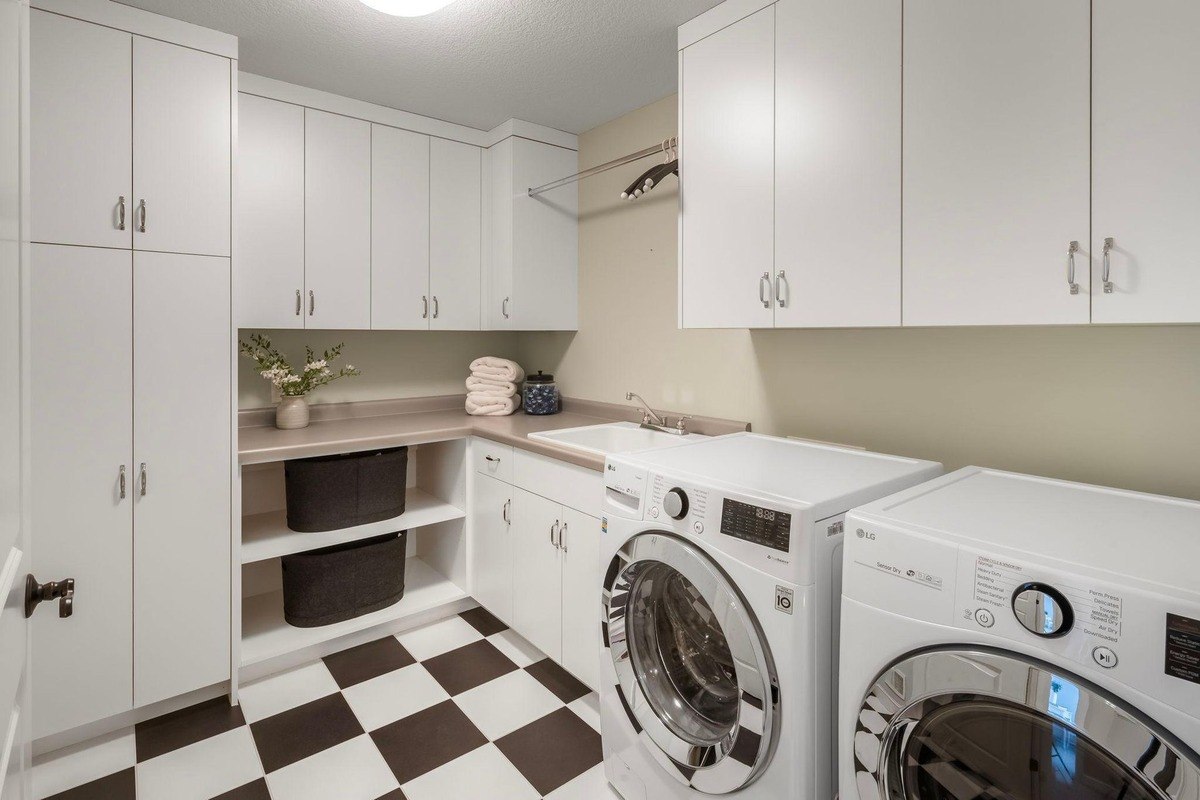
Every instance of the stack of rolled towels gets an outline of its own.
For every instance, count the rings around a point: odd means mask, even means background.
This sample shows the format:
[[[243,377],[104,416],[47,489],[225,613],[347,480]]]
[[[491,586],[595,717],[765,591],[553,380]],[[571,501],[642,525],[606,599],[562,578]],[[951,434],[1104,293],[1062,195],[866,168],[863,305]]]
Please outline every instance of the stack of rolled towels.
[[[475,360],[470,364],[471,374],[466,381],[467,394],[466,407],[467,414],[479,416],[500,416],[513,414],[521,406],[520,384],[525,378],[524,370],[514,361],[496,357],[486,356]]]

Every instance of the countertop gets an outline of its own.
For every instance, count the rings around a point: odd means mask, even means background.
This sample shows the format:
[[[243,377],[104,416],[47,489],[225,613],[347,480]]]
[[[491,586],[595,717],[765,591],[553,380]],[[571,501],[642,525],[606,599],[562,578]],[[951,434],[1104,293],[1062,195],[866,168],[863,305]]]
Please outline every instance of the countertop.
[[[311,426],[297,430],[277,430],[273,425],[273,408],[239,411],[238,463],[246,465],[385,447],[412,445],[476,436],[510,445],[598,471],[603,471],[604,457],[530,438],[530,433],[640,419],[639,412],[631,407],[564,398],[564,412],[547,416],[532,416],[520,412],[504,417],[472,417],[463,410],[463,396],[438,397],[320,405],[313,405]],[[689,428],[698,433],[718,435],[749,429],[748,423],[702,417],[689,421]]]

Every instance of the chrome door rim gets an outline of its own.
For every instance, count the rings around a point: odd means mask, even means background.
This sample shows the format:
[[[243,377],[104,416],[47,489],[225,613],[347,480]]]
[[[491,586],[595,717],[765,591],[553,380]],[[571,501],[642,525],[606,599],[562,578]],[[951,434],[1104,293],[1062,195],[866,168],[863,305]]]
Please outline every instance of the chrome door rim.
[[[771,759],[777,742],[780,719],[777,674],[765,638],[742,595],[719,567],[698,548],[670,534],[651,531],[632,537],[610,562],[604,586],[603,640],[616,672],[618,693],[631,723],[656,761],[678,781],[704,793],[723,794],[743,788],[757,779]],[[739,697],[736,732],[714,746],[696,745],[678,736],[662,721],[645,693],[630,653],[627,625],[628,601],[641,569],[656,563],[664,563],[687,578],[721,620],[736,668]]]
[[[876,678],[860,706],[853,744],[856,786],[860,799],[904,800],[907,796],[898,765],[909,735],[918,722],[941,707],[974,699],[988,699],[1016,706],[1071,729],[1092,742],[1132,774],[1160,800],[1200,800],[1200,761],[1197,756],[1147,719],[1110,694],[1065,670],[1012,653],[982,648],[944,648],[911,653],[894,662]],[[1074,722],[1048,715],[1039,701],[1045,696],[1043,692],[1054,678],[1070,681],[1089,702],[1081,702]],[[997,689],[996,675],[1026,672],[1026,679]],[[1165,787],[1156,782],[1156,775],[1168,774],[1167,765],[1173,778]],[[960,669],[964,661],[979,668],[973,672]],[[974,674],[979,680],[974,686],[969,678]]]

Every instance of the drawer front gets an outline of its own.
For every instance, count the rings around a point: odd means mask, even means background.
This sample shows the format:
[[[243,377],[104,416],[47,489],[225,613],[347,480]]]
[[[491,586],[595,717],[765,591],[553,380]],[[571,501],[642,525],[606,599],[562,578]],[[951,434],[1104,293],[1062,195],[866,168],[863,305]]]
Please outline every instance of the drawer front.
[[[473,438],[471,451],[476,471],[511,484],[513,480],[514,468],[514,447],[479,438]]]
[[[600,517],[603,486],[602,473],[586,468],[522,450],[516,450],[514,454],[514,484],[523,489],[589,515]]]

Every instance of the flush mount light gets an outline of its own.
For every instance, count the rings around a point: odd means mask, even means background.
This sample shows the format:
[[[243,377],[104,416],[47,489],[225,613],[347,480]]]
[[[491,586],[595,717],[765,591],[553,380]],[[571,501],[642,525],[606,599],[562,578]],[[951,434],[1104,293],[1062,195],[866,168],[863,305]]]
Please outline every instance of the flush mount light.
[[[361,0],[364,4],[381,12],[395,16],[414,17],[430,14],[454,2],[454,0]]]

